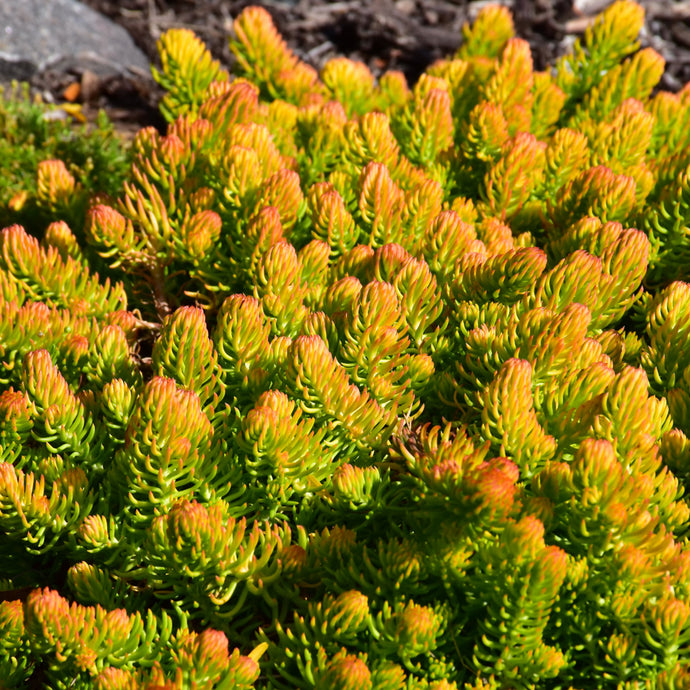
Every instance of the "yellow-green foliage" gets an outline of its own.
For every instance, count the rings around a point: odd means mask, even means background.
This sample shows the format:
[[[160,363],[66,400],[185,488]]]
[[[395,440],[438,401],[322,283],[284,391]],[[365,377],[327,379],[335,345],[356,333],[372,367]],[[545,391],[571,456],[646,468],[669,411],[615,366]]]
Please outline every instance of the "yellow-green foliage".
[[[82,225],[90,194],[106,190],[113,196],[120,194],[129,163],[127,148],[119,139],[104,112],[100,112],[95,125],[75,127],[66,110],[54,106],[49,108],[37,98],[30,98],[28,85],[13,85],[8,88],[0,88],[0,210],[0,228],[14,222],[42,229],[57,216],[70,222],[76,229]],[[59,195],[56,188],[51,196],[41,182],[45,177],[46,160],[58,158],[72,182],[68,197]]]
[[[318,73],[290,52],[264,9],[248,8],[236,19],[230,46],[237,59],[232,74],[220,66],[191,32],[172,29],[159,40],[166,134],[145,128],[134,140],[130,173],[118,201],[93,198],[83,228],[61,214],[78,195],[76,181],[58,160],[39,166],[36,192],[55,216],[48,229],[11,225],[0,232],[0,553],[4,559],[0,616],[0,686],[86,689],[225,688],[420,690],[543,688],[684,688],[690,685],[690,509],[683,495],[690,479],[690,192],[690,91],[653,94],[664,62],[652,49],[636,50],[644,12],[632,2],[620,0],[608,8],[552,71],[535,73],[527,42],[516,37],[508,10],[489,6],[465,29],[459,53],[435,64],[411,88],[397,72],[375,79],[364,65],[338,57]]]

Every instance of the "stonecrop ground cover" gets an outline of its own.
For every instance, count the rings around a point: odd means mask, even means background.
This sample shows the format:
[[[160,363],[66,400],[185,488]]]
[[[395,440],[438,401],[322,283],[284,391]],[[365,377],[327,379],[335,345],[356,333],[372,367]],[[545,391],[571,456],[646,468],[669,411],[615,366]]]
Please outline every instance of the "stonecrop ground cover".
[[[231,76],[187,30],[171,30],[160,39],[160,82],[168,132],[144,129],[136,136],[122,189],[87,190],[65,158],[41,161],[32,190],[14,194],[8,208],[28,220],[0,233],[0,687],[110,690],[312,688],[323,690],[690,688],[690,510],[683,496],[690,480],[690,271],[690,86],[677,94],[654,91],[665,66],[653,49],[637,50],[644,10],[624,0],[612,4],[550,71],[534,72],[527,43],[516,37],[508,10],[489,6],[467,27],[459,53],[432,66],[411,89],[399,72],[375,80],[365,66],[341,57],[317,72],[290,53],[263,9],[247,8],[236,20],[231,45],[237,61]]]

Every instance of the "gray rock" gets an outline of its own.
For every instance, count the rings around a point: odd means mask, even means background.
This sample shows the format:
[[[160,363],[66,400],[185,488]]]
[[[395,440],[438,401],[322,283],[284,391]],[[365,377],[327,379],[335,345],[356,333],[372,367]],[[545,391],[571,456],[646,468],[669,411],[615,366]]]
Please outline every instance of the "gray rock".
[[[128,33],[121,27],[77,0],[0,0],[0,81],[8,81],[12,79],[27,80],[37,73],[49,68],[61,71],[73,70],[82,71],[87,69],[102,77],[120,74],[140,77],[149,75],[149,62],[146,56],[136,47]]]

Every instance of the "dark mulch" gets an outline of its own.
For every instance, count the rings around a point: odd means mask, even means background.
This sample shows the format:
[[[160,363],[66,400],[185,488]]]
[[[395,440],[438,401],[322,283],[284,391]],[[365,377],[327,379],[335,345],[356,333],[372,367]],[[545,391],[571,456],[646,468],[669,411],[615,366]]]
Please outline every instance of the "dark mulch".
[[[152,60],[156,60],[156,39],[171,27],[186,27],[194,30],[224,65],[233,65],[227,38],[232,29],[232,20],[243,8],[251,4],[264,6],[270,13],[292,50],[300,57],[318,68],[335,55],[344,55],[365,62],[376,75],[391,68],[403,71],[411,83],[435,60],[458,49],[462,24],[474,18],[481,7],[490,3],[485,0],[464,1],[436,0],[347,0],[331,2],[324,0],[272,0],[261,2],[246,0],[82,0],[127,29],[137,44]],[[568,50],[596,13],[609,3],[604,0],[515,0],[506,3],[512,10],[518,35],[530,41],[536,69],[543,69]],[[133,129],[147,124],[162,125],[155,111],[159,94],[152,83],[119,78],[96,83],[90,75],[43,74],[35,84],[59,98],[70,82],[81,81],[80,99],[93,107],[104,107],[120,127]],[[641,44],[657,49],[668,62],[661,89],[677,90],[690,80],[690,1],[645,0],[646,18]]]

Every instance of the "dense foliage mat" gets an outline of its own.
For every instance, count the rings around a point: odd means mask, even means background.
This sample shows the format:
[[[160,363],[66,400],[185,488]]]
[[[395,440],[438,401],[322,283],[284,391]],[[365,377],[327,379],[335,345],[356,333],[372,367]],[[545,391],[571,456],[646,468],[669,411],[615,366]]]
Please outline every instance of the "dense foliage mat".
[[[36,164],[35,187],[14,193],[8,213],[31,201],[44,213],[0,232],[0,555],[0,686],[63,688],[302,688],[375,690],[477,688],[678,688],[690,686],[690,550],[685,542],[690,510],[683,497],[690,473],[690,217],[690,91],[654,93],[664,62],[652,49],[636,50],[643,10],[624,0],[609,7],[568,54],[547,72],[534,72],[528,45],[516,37],[506,8],[484,8],[455,56],[435,64],[410,90],[399,72],[375,80],[364,65],[339,57],[318,74],[288,51],[265,11],[250,7],[237,18],[231,43],[239,72],[232,78],[189,30],[170,30],[159,41],[167,134],[144,128],[129,151],[107,155],[132,162],[120,191],[116,164],[93,196],[59,157]]]

